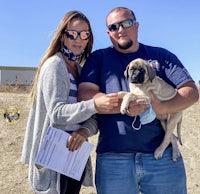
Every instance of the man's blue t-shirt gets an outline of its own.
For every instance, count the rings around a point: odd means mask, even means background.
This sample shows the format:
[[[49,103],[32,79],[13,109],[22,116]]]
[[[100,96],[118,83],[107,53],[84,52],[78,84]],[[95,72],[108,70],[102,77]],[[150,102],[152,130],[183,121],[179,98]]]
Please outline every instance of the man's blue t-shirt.
[[[100,88],[100,92],[107,93],[113,93],[121,91],[129,91],[128,83],[123,75],[128,63],[137,58],[141,58],[147,60],[151,60],[158,76],[159,76],[174,87],[177,88],[187,82],[193,80],[182,64],[175,55],[163,48],[153,47],[140,44],[138,51],[133,53],[121,53],[117,51],[112,47],[95,51],[88,58],[81,72],[80,82],[91,82],[98,85]],[[134,130],[132,126],[134,118],[126,115],[118,114],[97,114],[98,128],[100,130],[100,134],[97,149],[98,153],[110,152],[131,153],[135,152],[152,153],[162,142],[164,135],[164,131],[161,126],[160,121],[156,119],[152,122],[142,126],[140,130]],[[140,122],[138,116],[134,125],[139,126]]]

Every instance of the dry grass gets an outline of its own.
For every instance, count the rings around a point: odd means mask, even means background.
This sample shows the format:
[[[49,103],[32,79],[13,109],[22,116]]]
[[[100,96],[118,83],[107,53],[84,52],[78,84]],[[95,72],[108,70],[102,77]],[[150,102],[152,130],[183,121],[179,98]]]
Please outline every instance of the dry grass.
[[[24,92],[16,91],[15,93],[13,88],[9,91],[0,92],[0,156],[1,156],[0,163],[0,194],[33,194],[29,187],[27,177],[27,173],[28,169],[27,166],[22,165],[20,161],[21,152],[29,108],[26,102],[27,102],[28,93],[23,91]],[[182,135],[183,145],[181,149],[185,162],[186,169],[188,180],[188,194],[200,194],[200,115],[200,101],[184,111],[182,127]],[[5,121],[2,115],[2,109],[11,105],[16,106],[20,109],[20,118],[18,122],[14,124],[11,124]],[[95,188],[90,188],[82,187],[81,194],[96,194]],[[95,168],[95,151],[92,151],[92,159],[93,165]],[[93,136],[90,140],[95,145],[97,141],[97,136]]]
[[[7,84],[3,84],[5,85],[0,85],[0,92],[16,93],[29,93],[31,88],[31,86],[29,85],[25,85],[17,84],[13,85]]]

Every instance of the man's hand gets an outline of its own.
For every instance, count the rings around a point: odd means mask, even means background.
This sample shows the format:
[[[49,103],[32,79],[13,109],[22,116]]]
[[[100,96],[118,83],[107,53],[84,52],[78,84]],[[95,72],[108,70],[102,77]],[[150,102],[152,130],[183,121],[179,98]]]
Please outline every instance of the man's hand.
[[[135,116],[140,114],[149,108],[149,104],[147,104],[146,99],[137,99],[139,100],[131,101],[129,104],[128,113],[126,113],[130,116]]]

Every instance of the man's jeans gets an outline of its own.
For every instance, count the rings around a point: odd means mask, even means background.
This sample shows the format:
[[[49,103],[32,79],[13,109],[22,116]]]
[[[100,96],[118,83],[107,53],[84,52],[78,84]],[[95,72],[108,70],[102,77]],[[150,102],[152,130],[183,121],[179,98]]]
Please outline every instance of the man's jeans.
[[[140,194],[138,193],[147,194],[186,194],[186,176],[185,169],[182,157],[176,162],[172,162],[172,149],[168,148],[164,153],[162,158],[158,160],[154,158],[153,154],[135,153],[137,154],[127,153],[106,153],[97,155],[95,181],[98,194]]]

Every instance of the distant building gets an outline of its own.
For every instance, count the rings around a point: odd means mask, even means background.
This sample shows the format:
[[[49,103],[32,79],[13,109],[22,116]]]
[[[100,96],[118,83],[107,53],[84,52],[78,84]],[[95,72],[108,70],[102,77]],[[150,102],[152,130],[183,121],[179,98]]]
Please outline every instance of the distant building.
[[[34,79],[37,68],[33,67],[16,67],[0,66],[0,85],[5,84],[9,84],[13,85],[17,84],[24,85],[28,85],[32,84],[32,83]]]

